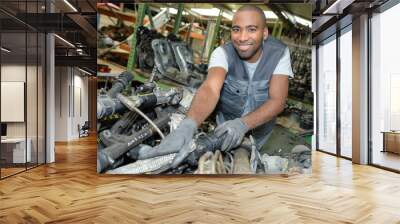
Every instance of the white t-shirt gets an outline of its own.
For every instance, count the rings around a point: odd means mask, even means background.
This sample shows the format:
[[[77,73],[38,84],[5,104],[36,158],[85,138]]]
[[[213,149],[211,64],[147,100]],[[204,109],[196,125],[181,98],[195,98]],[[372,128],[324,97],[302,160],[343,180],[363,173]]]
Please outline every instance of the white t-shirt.
[[[273,73],[273,74],[282,75],[288,75],[290,79],[291,78],[293,77],[289,48],[286,48],[286,49],[282,57],[278,63]],[[228,71],[228,62],[225,51],[221,46],[217,48],[216,48],[211,55],[209,62],[208,69],[212,68],[213,67],[221,67]],[[246,66],[249,73],[249,80],[252,80],[253,75],[256,68],[261,58],[261,56],[256,63],[251,63],[244,61],[245,66]]]

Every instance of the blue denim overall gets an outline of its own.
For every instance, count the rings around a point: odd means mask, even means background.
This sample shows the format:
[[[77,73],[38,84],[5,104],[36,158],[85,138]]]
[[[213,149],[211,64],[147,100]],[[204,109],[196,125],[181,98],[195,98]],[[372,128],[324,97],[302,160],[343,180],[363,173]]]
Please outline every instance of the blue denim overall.
[[[269,99],[269,83],[275,69],[284,53],[286,46],[281,42],[269,36],[262,44],[263,53],[254,73],[252,80],[249,80],[248,70],[238,55],[231,42],[223,45],[228,61],[228,71],[221,93],[219,102],[217,106],[217,125],[227,120],[232,120],[236,118],[244,116],[248,112],[254,111]],[[266,123],[255,128],[250,131],[256,141],[258,151],[262,147],[267,140],[275,124],[275,118]]]

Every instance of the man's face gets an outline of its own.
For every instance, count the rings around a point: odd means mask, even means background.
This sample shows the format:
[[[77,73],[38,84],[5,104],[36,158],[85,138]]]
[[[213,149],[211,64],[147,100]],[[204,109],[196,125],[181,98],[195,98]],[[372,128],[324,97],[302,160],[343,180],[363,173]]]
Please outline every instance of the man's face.
[[[233,45],[241,58],[249,62],[256,62],[262,53],[261,48],[263,40],[267,38],[268,34],[268,31],[260,15],[256,12],[248,10],[250,11],[244,11],[238,12],[234,15],[232,23],[231,37]]]

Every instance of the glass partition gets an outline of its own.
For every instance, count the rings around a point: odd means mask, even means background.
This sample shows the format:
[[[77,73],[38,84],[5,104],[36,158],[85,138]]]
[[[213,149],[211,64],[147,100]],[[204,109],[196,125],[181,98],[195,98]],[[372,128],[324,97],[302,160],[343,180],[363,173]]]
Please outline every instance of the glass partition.
[[[27,40],[28,46],[27,45],[28,50],[27,73],[27,85],[26,89],[27,93],[26,103],[27,105],[26,109],[27,113],[27,142],[28,146],[27,149],[31,151],[30,156],[31,156],[30,160],[27,165],[28,167],[32,167],[37,165],[38,155],[38,145],[37,136],[38,118],[37,120],[38,112],[37,103],[38,95],[38,90],[37,86],[38,82],[38,47],[37,49],[38,41],[38,33],[27,33],[28,42]]]
[[[343,32],[340,37],[340,145],[340,153],[343,157],[352,158],[352,33],[351,26],[348,26]]]
[[[0,64],[0,86],[1,136],[0,153],[0,178],[4,178],[11,175],[21,172],[45,162],[45,70],[44,68],[46,56],[45,49],[45,35],[34,28],[22,22],[27,13],[38,13],[43,11],[44,1],[3,1],[0,5],[0,44],[1,49]]]
[[[397,27],[397,24],[400,19],[400,5],[397,5],[379,14],[374,15],[371,19],[371,36],[372,43],[371,56],[372,60],[371,85],[371,119],[372,123],[371,127],[372,147],[372,163],[377,165],[396,170],[400,170],[400,105],[398,97],[400,94],[400,70],[398,58],[398,54],[400,51],[400,46],[397,42],[400,37],[400,32],[392,27]]]
[[[318,51],[318,112],[318,130],[317,134],[318,138],[318,149],[327,152],[336,154],[336,94],[336,37],[334,36],[319,46]]]
[[[26,45],[27,37],[26,33],[2,33],[1,38],[2,53],[1,62],[1,114],[2,134],[1,145],[2,167],[2,177],[8,176],[22,171],[26,169],[26,162],[31,162],[31,152],[26,140],[26,92],[26,87],[27,64],[26,65],[27,56]]]
[[[45,80],[46,82],[45,75],[46,56],[45,47],[46,43],[45,34],[39,32],[38,37],[38,54],[37,77],[37,159],[38,165],[44,164],[46,160],[45,141],[45,113],[46,115],[45,108],[45,102],[46,96],[45,97],[46,90],[45,92],[46,87]]]

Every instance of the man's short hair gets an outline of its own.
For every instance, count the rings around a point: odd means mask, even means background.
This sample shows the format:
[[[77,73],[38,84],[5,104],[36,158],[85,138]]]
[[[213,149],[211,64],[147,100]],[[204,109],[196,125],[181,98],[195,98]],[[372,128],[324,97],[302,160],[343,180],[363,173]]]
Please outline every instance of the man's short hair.
[[[263,22],[263,25],[266,26],[266,17],[263,10],[258,7],[254,5],[243,5],[245,6],[241,6],[236,12],[251,11],[255,12],[259,14]]]

